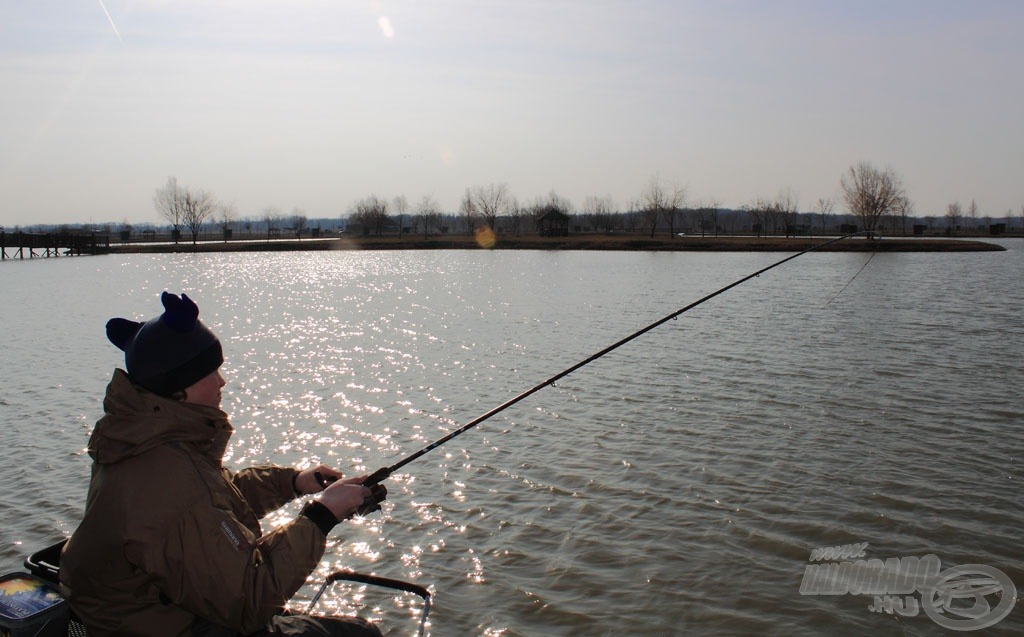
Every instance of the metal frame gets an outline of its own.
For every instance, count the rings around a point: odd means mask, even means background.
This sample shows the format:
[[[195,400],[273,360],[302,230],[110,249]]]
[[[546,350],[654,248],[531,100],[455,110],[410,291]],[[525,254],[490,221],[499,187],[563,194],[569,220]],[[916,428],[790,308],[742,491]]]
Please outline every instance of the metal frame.
[[[326,579],[307,607],[306,614],[311,614],[313,609],[328,587],[339,581],[349,581],[399,590],[415,594],[421,597],[424,603],[419,622],[417,637],[423,637],[427,619],[431,606],[431,593],[423,586],[400,580],[365,574],[345,570],[333,573]]]

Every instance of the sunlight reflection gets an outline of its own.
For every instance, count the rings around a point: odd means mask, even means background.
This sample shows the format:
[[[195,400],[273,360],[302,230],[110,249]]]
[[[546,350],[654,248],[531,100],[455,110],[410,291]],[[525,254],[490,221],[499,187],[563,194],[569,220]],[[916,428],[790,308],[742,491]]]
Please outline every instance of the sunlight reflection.
[[[375,562],[380,556],[380,552],[374,549],[366,542],[355,542],[349,544],[348,548],[351,553],[357,556],[364,558],[368,562]]]
[[[468,580],[476,584],[483,584],[486,580],[483,574],[483,566],[480,558],[475,555],[474,549],[468,549],[472,566],[471,570],[465,574]]]

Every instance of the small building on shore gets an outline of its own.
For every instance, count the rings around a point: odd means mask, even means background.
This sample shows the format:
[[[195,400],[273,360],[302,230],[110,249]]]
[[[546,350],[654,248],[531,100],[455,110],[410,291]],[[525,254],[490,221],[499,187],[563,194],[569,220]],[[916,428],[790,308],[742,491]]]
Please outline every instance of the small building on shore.
[[[553,237],[562,236],[568,236],[570,217],[567,215],[557,210],[550,210],[537,219],[538,233],[542,236],[549,236]]]

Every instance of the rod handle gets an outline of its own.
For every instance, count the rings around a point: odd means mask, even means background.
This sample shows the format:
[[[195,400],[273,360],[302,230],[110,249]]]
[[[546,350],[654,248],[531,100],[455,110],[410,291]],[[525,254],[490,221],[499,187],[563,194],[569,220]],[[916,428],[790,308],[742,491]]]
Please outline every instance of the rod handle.
[[[363,486],[372,487],[387,479],[391,475],[392,471],[390,467],[382,467],[367,477],[368,478],[362,482]]]
[[[362,484],[363,486],[372,487],[387,479],[391,475],[391,471],[390,467],[382,467],[369,476]],[[316,471],[314,475],[316,480],[321,487],[325,488],[330,484],[335,482],[337,478],[324,476],[320,471]]]

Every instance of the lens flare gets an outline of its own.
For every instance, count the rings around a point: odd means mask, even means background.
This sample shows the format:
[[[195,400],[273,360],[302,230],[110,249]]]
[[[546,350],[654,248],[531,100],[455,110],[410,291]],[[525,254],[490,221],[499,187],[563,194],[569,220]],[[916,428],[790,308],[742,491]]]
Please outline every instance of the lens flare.
[[[488,249],[493,248],[496,242],[496,236],[493,230],[488,227],[480,227],[475,232],[475,239],[477,244],[482,248]]]

